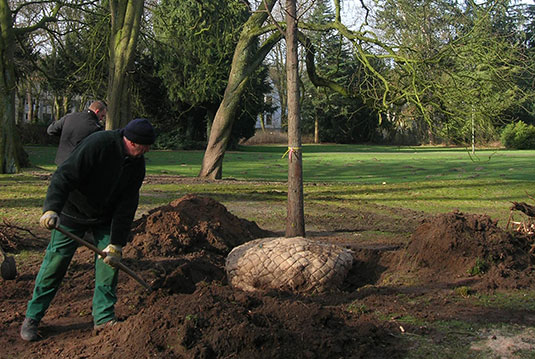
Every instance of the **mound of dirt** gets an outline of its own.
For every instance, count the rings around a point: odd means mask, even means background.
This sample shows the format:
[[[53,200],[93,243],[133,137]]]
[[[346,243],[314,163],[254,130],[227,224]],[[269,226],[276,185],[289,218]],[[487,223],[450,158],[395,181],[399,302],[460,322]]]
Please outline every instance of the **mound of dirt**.
[[[349,321],[349,313],[342,311],[333,311],[319,304],[273,292],[261,295],[236,291],[227,286],[208,285],[189,295],[158,296],[137,315],[130,318],[117,329],[109,330],[101,344],[99,354],[109,352],[110,358],[141,357],[176,358],[338,358],[342,357],[363,358],[395,358],[399,357],[393,349],[385,349],[386,343],[394,341],[387,328],[378,327],[364,318],[358,323]],[[122,349],[119,355],[112,350],[119,344]]]
[[[133,240],[125,249],[125,256],[138,258],[137,265],[141,270],[151,270],[147,277],[155,287],[166,290],[170,293],[194,293],[198,283],[215,281],[226,284],[224,265],[226,255],[236,246],[257,238],[271,236],[272,232],[261,229],[256,223],[237,217],[228,211],[225,206],[211,198],[188,194],[163,206],[155,208],[133,223]]]
[[[135,251],[136,257],[155,257],[162,256],[167,257],[204,250],[225,255],[234,247],[256,238],[271,236],[271,232],[263,230],[255,223],[237,217],[231,213],[220,203],[210,198],[190,194],[152,210],[134,223],[133,228],[134,239],[128,247],[128,251]]]
[[[411,266],[411,271],[427,270],[430,274],[439,278],[460,278],[470,275],[480,277],[479,286],[495,289],[499,287],[512,288],[529,287],[534,284],[533,277],[535,257],[530,251],[533,242],[528,238],[517,233],[507,232],[497,226],[496,222],[486,215],[466,214],[455,211],[424,220],[414,233],[404,255],[405,259]]]

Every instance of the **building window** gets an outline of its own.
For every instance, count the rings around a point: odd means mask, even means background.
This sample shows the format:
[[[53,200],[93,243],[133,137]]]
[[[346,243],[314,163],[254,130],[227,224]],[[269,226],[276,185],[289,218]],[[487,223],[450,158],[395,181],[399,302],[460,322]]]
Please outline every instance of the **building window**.
[[[272,126],[272,114],[270,113],[266,113],[265,118],[265,125],[268,126]]]

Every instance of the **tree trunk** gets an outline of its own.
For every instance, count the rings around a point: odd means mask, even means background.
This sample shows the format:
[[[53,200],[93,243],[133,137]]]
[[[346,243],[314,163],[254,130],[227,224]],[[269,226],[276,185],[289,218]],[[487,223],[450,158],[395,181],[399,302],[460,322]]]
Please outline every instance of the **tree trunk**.
[[[18,124],[22,124],[24,121],[24,104],[25,106],[24,89],[22,88],[18,88],[16,92],[16,100],[17,98],[16,105],[16,112],[15,123]]]
[[[301,134],[300,127],[300,101],[298,64],[297,21],[296,0],[286,0],[286,22],[287,26],[286,33],[287,57],[286,65],[287,73],[288,115],[288,193],[286,228],[286,237],[305,236],[304,210],[303,191],[302,164]]]
[[[33,101],[31,91],[29,83],[26,89],[26,102],[28,107],[28,111],[26,120],[28,124],[32,124],[33,122]]]
[[[287,125],[287,94],[286,77],[285,68],[286,70],[285,59],[281,49],[282,45],[277,46],[275,53],[275,70],[277,75],[278,81],[275,81],[275,85],[278,93],[278,97],[280,102],[280,108],[281,112],[280,116],[281,126]]]
[[[228,83],[224,93],[223,99],[216,113],[212,126],[206,150],[204,155],[199,177],[213,179],[220,179],[222,176],[222,166],[224,154],[227,147],[236,113],[239,103],[239,99],[244,90],[247,79],[262,62],[267,53],[279,39],[281,35],[273,35],[266,40],[264,44],[254,57],[251,53],[251,44],[259,34],[258,30],[267,18],[276,1],[277,0],[267,0],[262,2],[258,9],[249,19],[244,26],[234,53]],[[252,58],[252,63],[247,61]]]
[[[241,83],[236,83],[236,87],[230,88],[230,79],[223,100],[215,116],[210,133],[209,139],[203,160],[201,170],[199,177],[203,177],[213,179],[221,179],[222,175],[222,164],[224,155],[230,136],[235,113],[238,107],[240,94],[242,93],[246,79],[243,75],[243,69],[241,69],[240,74],[234,74],[238,77],[242,79]]]
[[[110,46],[109,75],[107,97],[108,105],[106,129],[115,129],[123,127],[131,120],[131,95],[130,90],[132,66],[144,7],[144,0],[110,0],[111,25]]]
[[[259,115],[259,119],[262,132],[265,132],[266,128],[265,127],[265,114],[266,113],[262,112]]]
[[[60,117],[61,110],[60,103],[60,98],[56,95],[53,96],[53,97],[52,116],[54,121],[59,119]]]
[[[39,99],[43,98],[42,97],[41,95],[42,95],[41,91],[37,90],[37,92],[32,96],[33,98],[34,105],[33,116],[34,124],[38,124],[42,119],[41,112],[42,111],[41,107],[41,103]]]
[[[16,86],[15,82],[14,59],[15,40],[12,16],[7,0],[1,0],[0,3],[0,122],[0,173],[4,174],[20,172],[21,168],[28,164],[28,157],[24,150],[20,141],[15,124],[15,96]]]
[[[315,144],[319,144],[320,143],[319,138],[319,119],[316,113],[314,124],[314,142]]]
[[[89,106],[87,106],[88,100],[88,96],[84,94],[85,95],[80,96],[80,100],[78,101],[77,102],[77,107],[76,111],[78,112],[82,112],[84,110]]]
[[[216,107],[214,106],[209,106],[207,107],[206,116],[206,138],[208,139],[210,135],[213,122],[217,112],[217,109],[213,107]]]
[[[62,112],[61,112],[59,117],[57,118],[59,119],[65,115],[66,114],[70,112],[70,107],[69,109],[70,101],[69,97],[65,96],[63,96],[62,99]]]

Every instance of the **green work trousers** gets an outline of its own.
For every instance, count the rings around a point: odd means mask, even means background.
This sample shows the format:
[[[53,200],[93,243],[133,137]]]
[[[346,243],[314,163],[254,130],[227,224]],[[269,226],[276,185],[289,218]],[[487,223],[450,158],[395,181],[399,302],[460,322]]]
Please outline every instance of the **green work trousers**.
[[[42,264],[35,281],[35,285],[32,299],[28,303],[26,314],[27,317],[40,321],[45,313],[58,290],[73,256],[78,247],[78,243],[56,230],[52,230],[51,239],[47,248]],[[105,263],[95,254],[95,286],[92,307],[93,320],[95,325],[99,325],[115,318],[114,307],[117,300],[116,293],[118,274],[118,270]],[[103,250],[110,242],[110,226],[81,226],[74,228],[61,225],[63,229],[80,237],[84,235],[87,230],[91,229],[94,239],[94,245]]]

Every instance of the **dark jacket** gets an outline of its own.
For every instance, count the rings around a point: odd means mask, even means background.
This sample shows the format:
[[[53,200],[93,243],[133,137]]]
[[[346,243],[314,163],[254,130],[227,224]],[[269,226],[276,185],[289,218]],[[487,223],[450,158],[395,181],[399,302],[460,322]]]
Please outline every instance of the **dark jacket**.
[[[145,161],[143,156],[136,158],[127,157],[124,146],[121,130],[113,131],[100,131],[92,134],[85,139],[77,146],[69,157],[61,164],[51,178],[44,204],[44,211],[52,210],[60,214],[60,223],[67,225],[111,225],[111,244],[125,245],[130,233],[132,223],[139,201],[139,190],[145,175]]]
[[[84,110],[86,111],[71,113],[66,115],[59,120],[51,123],[47,129],[47,133],[50,135],[60,136],[60,140],[55,160],[55,164],[59,165],[64,161],[80,141],[94,132],[102,130],[104,129],[99,123],[97,115],[92,110]]]

